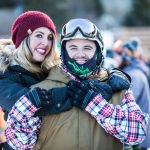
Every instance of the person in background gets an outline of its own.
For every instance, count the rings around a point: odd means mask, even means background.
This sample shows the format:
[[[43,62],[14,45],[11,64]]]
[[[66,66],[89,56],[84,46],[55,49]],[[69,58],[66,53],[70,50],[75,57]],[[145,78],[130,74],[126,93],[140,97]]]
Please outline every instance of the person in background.
[[[67,84],[68,88],[67,93],[68,97],[63,97],[65,101],[70,101],[73,107],[71,110],[55,115],[49,115],[43,118],[39,136],[37,143],[33,149],[38,149],[47,150],[50,148],[59,150],[80,149],[107,150],[122,149],[124,145],[120,142],[131,144],[138,143],[144,139],[148,115],[142,112],[135,102],[131,92],[126,90],[130,88],[130,77],[119,70],[112,70],[109,72],[101,67],[103,60],[103,43],[102,38],[98,29],[93,23],[85,19],[73,19],[66,24],[62,30],[61,45],[61,57],[62,61],[61,68],[56,67],[53,71],[51,70],[47,78],[43,81],[31,87],[39,86],[46,88],[64,86]],[[25,94],[21,99],[17,101],[9,114],[6,130],[6,137],[10,145],[15,149],[19,145],[23,149],[32,148],[29,142],[30,137],[24,133],[24,138],[21,137],[18,132],[27,132],[30,126],[25,125],[23,124],[29,120],[34,119],[36,112],[31,110],[32,104],[25,108],[32,116],[27,116],[20,108],[20,102],[25,100],[30,101],[30,96],[34,95],[34,88],[29,94]],[[17,118],[17,112],[21,112],[24,121],[18,119],[17,122],[18,126],[12,127],[14,123],[12,118]],[[32,131],[32,138],[37,135],[37,131]],[[18,128],[24,129],[23,131]],[[122,106],[116,104],[122,104]],[[13,137],[11,133],[14,133]],[[57,96],[60,97],[59,93]]]
[[[147,77],[148,77],[149,71],[147,67],[143,62],[141,59],[141,49],[139,48],[139,44],[138,40],[134,39],[131,39],[129,42],[125,43],[121,43],[117,45],[117,43],[114,44],[114,46],[113,50],[115,54],[114,57],[118,63],[118,66],[125,72],[129,74],[132,80],[131,85],[131,89],[135,98],[136,102],[140,107],[142,111],[149,114],[150,112],[150,90]],[[141,146],[141,150],[145,150],[150,147],[150,124],[149,122],[147,130],[147,134],[146,138],[140,146]]]

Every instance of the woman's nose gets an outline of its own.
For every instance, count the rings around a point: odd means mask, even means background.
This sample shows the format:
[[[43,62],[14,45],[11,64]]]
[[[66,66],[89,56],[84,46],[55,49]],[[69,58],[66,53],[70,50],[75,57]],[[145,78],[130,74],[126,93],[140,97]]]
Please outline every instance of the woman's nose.
[[[51,43],[50,40],[49,41],[47,37],[46,37],[42,39],[41,44],[45,46],[47,46]]]

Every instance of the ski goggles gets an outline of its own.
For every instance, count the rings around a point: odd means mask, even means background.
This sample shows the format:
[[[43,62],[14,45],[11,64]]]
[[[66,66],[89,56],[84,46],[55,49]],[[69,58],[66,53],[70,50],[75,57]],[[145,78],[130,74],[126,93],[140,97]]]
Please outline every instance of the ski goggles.
[[[68,38],[66,39],[73,37],[77,32],[78,30],[83,36],[83,37],[87,38],[88,40],[88,38],[92,40],[96,40],[97,42],[97,38],[100,42],[102,46],[103,44],[102,37],[99,30],[98,29],[93,23],[86,19],[74,19],[70,20],[67,24],[63,26],[62,31],[62,35],[61,33],[62,39],[64,38]]]

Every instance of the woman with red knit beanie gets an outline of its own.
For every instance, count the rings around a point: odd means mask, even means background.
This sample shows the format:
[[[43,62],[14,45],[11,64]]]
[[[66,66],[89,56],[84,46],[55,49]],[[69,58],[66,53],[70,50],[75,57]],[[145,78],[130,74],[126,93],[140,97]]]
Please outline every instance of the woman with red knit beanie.
[[[53,22],[50,17],[46,14],[42,12],[38,11],[27,11],[19,16],[13,23],[11,31],[11,35],[13,43],[7,42],[5,39],[5,42],[1,42],[0,53],[0,106],[5,113],[6,119],[8,114],[14,105],[23,95],[27,93],[28,99],[31,101],[21,101],[19,106],[28,106],[32,103],[32,107],[30,108],[32,111],[37,113],[32,121],[26,123],[31,125],[31,132],[28,132],[29,136],[32,132],[32,126],[40,124],[35,128],[33,130],[38,130],[41,123],[41,121],[37,116],[43,116],[49,114],[53,114],[65,111],[71,108],[71,104],[66,101],[64,102],[59,96],[59,102],[56,96],[56,93],[60,93],[62,98],[66,94],[67,86],[60,88],[55,88],[46,90],[41,88],[37,87],[31,89],[31,86],[41,81],[47,77],[48,73],[54,66],[58,65],[60,61],[58,52],[56,47],[56,28]],[[13,118],[14,124],[15,127],[15,119],[24,119],[20,118],[21,114],[21,110],[16,117],[18,118]],[[22,108],[23,112],[29,115],[23,117],[29,117],[33,115],[26,112],[29,111]],[[11,149],[5,141],[3,149]],[[31,139],[30,144],[32,145],[36,139]]]

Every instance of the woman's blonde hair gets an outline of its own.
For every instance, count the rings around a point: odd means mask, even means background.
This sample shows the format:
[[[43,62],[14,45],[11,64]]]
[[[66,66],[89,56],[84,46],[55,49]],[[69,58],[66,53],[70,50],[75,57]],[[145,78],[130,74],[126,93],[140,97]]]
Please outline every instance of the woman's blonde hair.
[[[32,63],[32,56],[31,51],[28,45],[28,37],[25,38],[17,49],[16,51],[16,55],[15,60],[18,64],[27,70],[33,73],[40,73],[38,74],[48,72],[51,68],[59,64],[60,62],[60,56],[57,46],[57,42],[56,37],[53,36],[53,38],[52,47],[50,51],[45,58],[45,60],[39,65],[40,64],[36,64]]]
[[[3,40],[3,44],[0,46],[0,50],[3,52],[6,52],[6,49],[8,52],[6,53],[10,56],[11,53],[11,59],[8,64],[7,66],[3,67],[2,71],[4,72],[10,64],[11,61],[16,62],[16,63],[30,72],[38,74],[41,74],[48,73],[49,70],[53,67],[60,64],[60,55],[59,51],[57,47],[57,41],[55,36],[53,35],[52,47],[50,51],[45,58],[45,60],[40,64],[36,64],[32,62],[32,56],[31,51],[28,45],[28,37],[25,38],[17,49],[15,49],[14,45],[13,45],[11,40]],[[0,66],[1,68],[1,63]],[[10,46],[11,44],[11,48]]]

